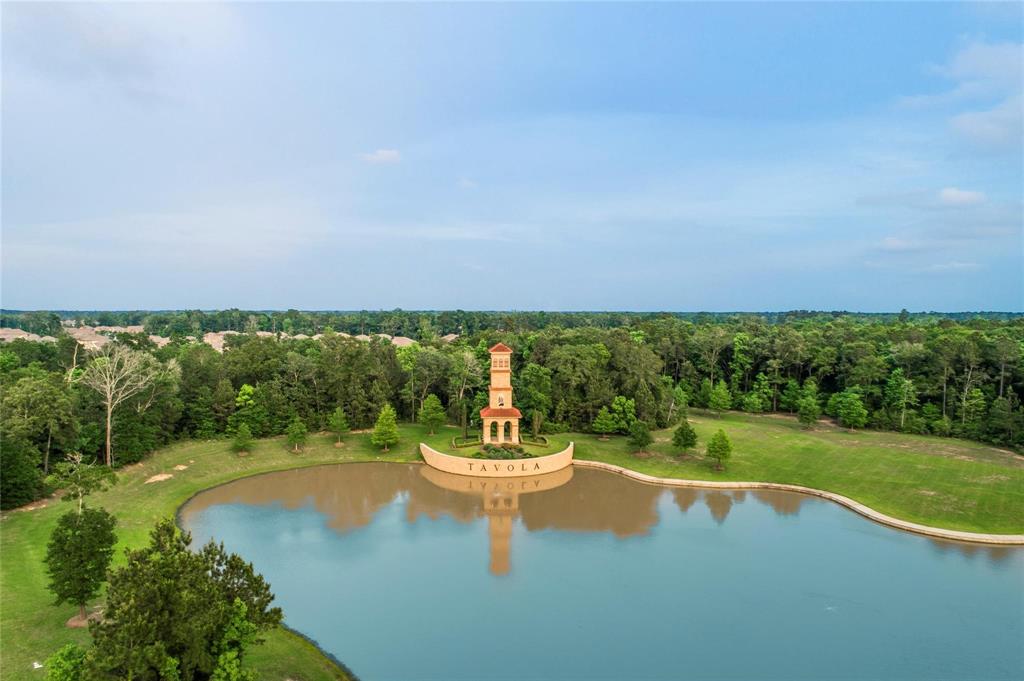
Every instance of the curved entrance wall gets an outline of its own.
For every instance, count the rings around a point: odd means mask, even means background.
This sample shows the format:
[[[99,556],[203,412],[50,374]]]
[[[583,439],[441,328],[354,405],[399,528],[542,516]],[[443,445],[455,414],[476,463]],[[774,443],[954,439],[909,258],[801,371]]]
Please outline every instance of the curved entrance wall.
[[[545,456],[525,459],[505,460],[476,459],[445,454],[433,449],[424,443],[420,443],[420,452],[425,462],[432,467],[445,472],[462,475],[499,478],[546,474],[563,469],[573,463],[574,443],[570,442],[567,448],[557,453]]]

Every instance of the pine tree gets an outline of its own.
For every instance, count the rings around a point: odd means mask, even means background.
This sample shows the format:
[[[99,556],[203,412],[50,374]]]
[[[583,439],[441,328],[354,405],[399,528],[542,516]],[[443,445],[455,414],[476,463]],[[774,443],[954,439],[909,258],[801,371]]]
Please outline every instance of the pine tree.
[[[286,429],[286,439],[288,443],[296,453],[300,451],[300,447],[306,443],[308,434],[308,430],[304,422],[299,416],[295,416]]]
[[[624,434],[628,434],[631,428],[637,419],[635,401],[620,395],[615,397],[610,408],[610,412],[616,423],[615,431]]]
[[[796,405],[799,422],[808,428],[812,427],[815,422],[820,418],[821,412],[821,408],[818,399],[817,385],[814,379],[809,378],[805,382],[804,386],[801,392],[801,396]]]
[[[440,400],[435,394],[430,394],[425,399],[419,413],[418,418],[419,422],[428,428],[430,434],[434,434],[436,430],[442,426],[446,420],[446,415]]]
[[[696,402],[697,406],[704,408],[709,408],[713,389],[712,382],[707,378],[702,380],[699,390],[697,393]]]
[[[759,400],[761,412],[769,410],[772,403],[773,388],[768,378],[763,372],[759,372],[756,377],[751,392],[757,394]],[[795,381],[790,382],[795,383]]]
[[[253,437],[248,424],[243,421],[236,429],[232,442],[232,450],[238,453],[247,452],[251,446],[253,441]]]
[[[743,411],[750,413],[760,413],[764,411],[764,405],[760,396],[757,392],[751,392],[744,396],[742,407]]]
[[[685,450],[694,447],[697,443],[697,435],[691,424],[684,418],[675,430],[673,434],[672,445],[678,449]]]
[[[270,608],[274,596],[265,580],[244,560],[212,541],[196,552],[190,548],[191,537],[178,529],[171,518],[158,522],[146,547],[127,551],[123,566],[110,571],[104,617],[92,626],[93,645],[86,660],[86,679],[210,679],[219,666],[221,674],[230,674],[233,659],[241,656],[253,630],[262,634],[276,627],[283,617],[279,608]],[[225,652],[237,653],[221,658]]]
[[[654,441],[647,423],[637,419],[630,428],[629,439],[630,444],[637,448],[638,452],[644,452],[646,447]]]
[[[729,459],[732,453],[732,444],[728,437],[721,428],[712,437],[707,446],[706,452],[708,457],[714,461],[718,470],[724,469],[724,462]]]
[[[729,409],[732,405],[732,399],[727,386],[724,380],[720,380],[715,386],[711,393],[709,401],[709,407],[713,410],[717,412],[719,417],[721,417],[722,412]]]
[[[600,435],[600,440],[608,440],[608,435],[618,430],[618,422],[609,411],[607,407],[602,407],[598,413],[592,424],[592,430]]]
[[[848,389],[839,395],[836,406],[836,414],[841,425],[851,429],[864,426],[867,420],[868,413],[862,402],[859,392],[853,389]]]
[[[371,438],[372,445],[383,446],[385,452],[389,451],[389,445],[399,442],[399,435],[396,421],[397,417],[394,409],[391,405],[386,403],[382,408],[377,419]]]
[[[802,391],[797,381],[793,379],[789,379],[786,384],[779,401],[779,404],[782,409],[791,413],[799,410],[799,401],[802,397]],[[768,388],[770,391],[770,384]]]
[[[89,599],[96,596],[106,578],[106,572],[112,559],[116,537],[114,531],[116,519],[102,508],[95,509],[86,507],[80,512],[70,511],[60,517],[48,543],[45,562],[50,580],[49,588],[57,596],[56,605],[67,602],[77,605],[82,619],[86,616],[85,607]]]
[[[339,405],[330,416],[328,420],[328,427],[330,431],[336,434],[337,438],[336,446],[341,444],[343,434],[350,430],[350,426],[345,412],[342,406]]]

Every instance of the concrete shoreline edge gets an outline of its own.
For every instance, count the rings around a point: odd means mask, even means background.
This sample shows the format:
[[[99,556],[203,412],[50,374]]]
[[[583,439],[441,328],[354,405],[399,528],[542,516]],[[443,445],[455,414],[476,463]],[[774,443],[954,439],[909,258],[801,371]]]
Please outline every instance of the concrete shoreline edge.
[[[825,499],[838,504],[876,523],[920,535],[947,540],[975,544],[1011,546],[1024,546],[1024,534],[1005,534],[977,533],[939,528],[906,521],[884,514],[850,498],[839,494],[809,487],[785,483],[730,481],[724,482],[657,477],[605,462],[577,458],[572,461],[574,466],[604,470],[622,475],[641,482],[662,486],[716,489],[762,489],[794,492]]]

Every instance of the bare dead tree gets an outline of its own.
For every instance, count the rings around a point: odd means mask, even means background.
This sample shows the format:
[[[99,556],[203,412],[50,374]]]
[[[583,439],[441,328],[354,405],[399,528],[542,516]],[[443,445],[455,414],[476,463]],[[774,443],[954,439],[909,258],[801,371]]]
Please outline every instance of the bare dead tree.
[[[108,344],[93,359],[81,376],[80,382],[98,392],[103,400],[106,411],[105,463],[112,467],[112,416],[115,409],[127,400],[147,389],[154,382],[161,372],[161,368],[156,360],[145,352],[133,350],[125,346]]]

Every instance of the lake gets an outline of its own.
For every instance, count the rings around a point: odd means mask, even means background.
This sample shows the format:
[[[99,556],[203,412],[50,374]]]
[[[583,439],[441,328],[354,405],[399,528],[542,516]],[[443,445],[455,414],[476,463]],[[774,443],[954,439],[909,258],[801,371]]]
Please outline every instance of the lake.
[[[946,543],[882,527],[830,502],[798,494],[772,491],[717,491],[649,486],[606,471],[570,468],[546,477],[488,480],[449,475],[417,464],[361,463],[299,469],[242,479],[201,493],[182,508],[180,519],[198,546],[213,538],[250,560],[269,581],[289,624],[349,666],[364,681],[610,679],[1021,679],[1024,674],[1024,549]]]

